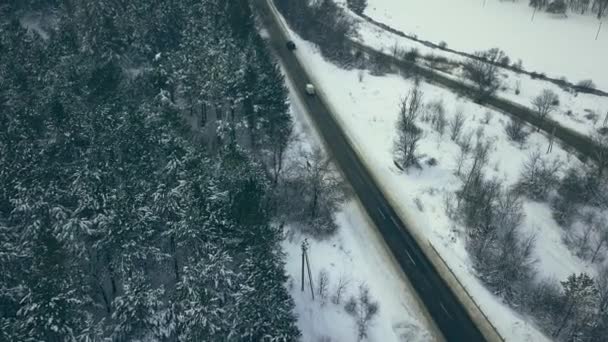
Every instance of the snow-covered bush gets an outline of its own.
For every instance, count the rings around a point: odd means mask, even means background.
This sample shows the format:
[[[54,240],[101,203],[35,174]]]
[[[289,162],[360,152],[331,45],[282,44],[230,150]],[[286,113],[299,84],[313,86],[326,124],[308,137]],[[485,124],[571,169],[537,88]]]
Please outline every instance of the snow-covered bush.
[[[585,79],[587,80],[582,80],[577,83],[576,86],[580,88],[589,89],[595,89],[596,87],[595,83],[590,79]]]
[[[364,284],[360,284],[358,296],[356,299],[352,296],[347,304],[348,308],[346,309],[348,313],[352,315],[355,319],[358,341],[360,341],[367,337],[368,330],[370,325],[377,314],[379,309],[379,305],[377,301],[374,301],[369,292],[369,288]]]
[[[445,129],[448,123],[446,118],[444,105],[442,101],[438,100],[439,101],[432,101],[428,103],[427,108],[428,113],[431,124],[434,129],[441,135],[445,134]]]
[[[367,0],[347,0],[347,5],[349,9],[358,14],[363,14],[364,11],[367,6]]]
[[[501,82],[499,76],[499,67],[500,61],[506,57],[505,53],[496,47],[487,51],[477,52],[474,54],[476,58],[470,58],[464,65],[464,76],[475,84],[477,89],[479,101],[483,101],[489,96],[493,95],[501,86]]]
[[[549,161],[542,157],[539,151],[536,151],[531,154],[528,160],[524,163],[520,179],[515,188],[517,192],[530,198],[531,199],[539,201],[547,199],[547,195],[557,186],[559,178],[558,174],[563,164],[558,160]]]
[[[521,145],[525,144],[527,139],[530,134],[530,132],[526,130],[524,123],[518,119],[512,119],[509,123],[505,128],[505,132],[506,132],[509,139],[520,144]]]
[[[322,269],[319,273],[317,280],[317,292],[321,305],[325,305],[327,301],[328,292],[329,288],[329,282],[330,282],[328,270]]]
[[[450,139],[453,141],[458,141],[459,138],[463,127],[465,122],[465,118],[464,113],[460,110],[459,110],[449,123],[450,129]]]

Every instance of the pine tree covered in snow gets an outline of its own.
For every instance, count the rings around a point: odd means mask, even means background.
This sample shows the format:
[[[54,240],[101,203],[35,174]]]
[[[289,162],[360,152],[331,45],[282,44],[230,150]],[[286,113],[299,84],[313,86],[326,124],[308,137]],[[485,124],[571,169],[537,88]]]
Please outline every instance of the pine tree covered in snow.
[[[119,341],[296,340],[299,334],[292,311],[294,305],[284,286],[286,280],[280,243],[282,232],[272,223],[273,153],[285,150],[291,128],[282,76],[255,31],[248,1],[227,2],[218,0],[69,2],[33,0],[0,5],[0,49],[0,188],[0,341],[94,341],[104,339]],[[50,19],[40,25],[46,37],[20,26],[19,19],[34,9]],[[254,146],[237,138],[248,107],[254,116],[251,126],[259,138]],[[203,116],[207,109],[216,113],[217,128],[205,130],[211,122],[191,124],[193,116]]]

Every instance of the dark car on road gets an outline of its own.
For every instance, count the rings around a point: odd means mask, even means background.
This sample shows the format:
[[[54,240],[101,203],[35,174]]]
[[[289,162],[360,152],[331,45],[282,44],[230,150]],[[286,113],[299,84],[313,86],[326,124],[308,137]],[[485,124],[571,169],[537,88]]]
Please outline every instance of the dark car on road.
[[[291,51],[295,50],[296,48],[296,46],[294,42],[292,41],[287,41],[286,44],[287,49]]]

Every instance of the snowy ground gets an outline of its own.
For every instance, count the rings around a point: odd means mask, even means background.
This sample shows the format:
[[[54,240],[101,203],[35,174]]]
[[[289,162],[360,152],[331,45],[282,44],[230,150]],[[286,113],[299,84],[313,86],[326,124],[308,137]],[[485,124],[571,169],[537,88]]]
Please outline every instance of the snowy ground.
[[[468,0],[369,0],[365,13],[375,19],[406,33],[416,34],[420,38],[438,43],[444,41],[452,48],[460,51],[471,52],[498,47],[506,51],[512,60],[522,59],[526,68],[546,73],[557,78],[564,76],[575,82],[585,79],[593,79],[600,89],[608,89],[608,69],[605,64],[608,59],[608,20],[604,18],[604,22],[597,41],[595,37],[600,23],[593,14],[583,15],[568,12],[568,18],[553,15],[543,12],[536,13],[534,20],[531,20],[533,11],[528,5],[528,1]]]
[[[423,236],[431,242],[503,336],[510,341],[540,341],[547,340],[525,317],[521,317],[489,292],[476,278],[464,246],[463,229],[446,216],[444,199],[447,194],[452,194],[462,186],[462,180],[453,174],[460,148],[450,140],[447,133],[442,137],[425,123],[419,123],[425,133],[420,145],[420,152],[437,160],[439,165],[404,174],[393,166],[392,152],[399,102],[413,86],[412,82],[395,75],[376,77],[369,75],[367,71],[343,70],[323,60],[315,47],[293,35],[299,47],[296,53],[316,79],[317,86],[326,97],[354,146],[360,153],[389,198],[419,236]],[[449,121],[458,109],[466,114],[465,132],[474,132],[482,127],[486,138],[494,142],[489,165],[488,176],[495,176],[504,180],[506,185],[513,185],[517,180],[523,163],[532,151],[539,149],[544,152],[549,141],[543,134],[532,134],[523,149],[508,140],[503,127],[509,122],[507,117],[499,113],[490,111],[490,121],[484,124],[487,109],[460,98],[444,89],[427,84],[422,84],[426,102],[441,99],[446,107],[446,115]],[[551,217],[550,210],[546,204],[526,201],[524,207],[526,215],[525,228],[539,236],[535,251],[541,276],[562,280],[572,273],[588,269],[585,263],[569,251],[562,241],[561,230]],[[549,158],[558,158],[569,166],[580,162],[556,145]],[[359,81],[359,74],[363,72],[363,80]]]
[[[517,73],[507,69],[501,69],[504,87],[497,92],[499,96],[530,108],[532,100],[544,89],[549,89],[558,94],[560,101],[559,109],[551,114],[551,118],[557,121],[562,125],[588,136],[592,136],[601,128],[608,113],[608,97],[572,92],[561,88],[555,84],[544,80],[534,79],[527,75]],[[566,53],[572,50],[564,50],[561,54],[553,55],[546,49],[532,49],[526,53],[534,56],[539,55],[543,61],[562,61],[564,65],[563,72],[555,74],[548,69],[552,64],[544,63],[537,65],[528,63],[528,56],[520,56],[527,70],[547,73],[556,78],[564,75],[574,82],[584,79],[593,79],[600,89],[608,90],[608,68],[605,61],[608,60],[608,26],[602,42],[598,41],[588,46],[592,52],[583,54],[585,58],[598,58],[587,62],[584,68],[579,62],[573,64],[572,57]],[[417,30],[409,30],[409,25],[420,20],[437,6],[438,0],[428,0],[429,8],[422,6],[418,0],[403,1],[389,0],[371,0],[366,13],[373,18],[408,34],[416,34],[420,38],[439,43],[443,38],[435,40],[433,35],[425,36],[427,30],[438,26],[445,28],[444,19],[452,20],[456,17],[441,16],[442,23],[430,21],[428,25],[416,26]],[[358,40],[367,45],[381,51],[390,52],[396,47],[404,52],[414,48],[423,56],[428,55],[442,56],[452,61],[463,63],[468,58],[428,46],[386,31],[368,22],[360,21],[358,25]],[[501,11],[511,11],[509,16],[501,15],[512,23],[529,9],[521,3],[503,2],[489,0],[485,7],[473,6],[474,0],[454,0],[440,2],[446,6],[462,8],[458,6],[472,6],[471,13],[478,13],[467,20],[470,26],[476,23],[472,18],[486,18],[476,11],[489,11],[497,15]],[[493,43],[484,45],[484,39],[465,39],[470,49],[458,46],[452,46],[448,41],[448,47],[470,53],[499,46],[515,61],[517,56],[510,52],[500,39],[508,41],[509,36],[518,48],[522,39],[524,46],[531,35],[515,36],[506,35],[518,33],[513,31],[498,31],[485,29],[479,31],[480,36],[490,31],[499,35]],[[536,20],[549,23],[546,34],[554,35],[550,42],[573,43],[562,35],[554,34],[558,28],[569,30],[570,20],[581,25],[592,20],[588,16],[559,20],[540,12]],[[577,72],[592,65],[591,76],[571,76],[567,72],[572,70]],[[446,75],[465,82],[459,69],[453,69]],[[440,31],[455,37],[461,37],[448,25],[449,29]],[[456,25],[460,29],[468,28],[468,25]],[[572,49],[570,44],[559,48]],[[417,15],[410,15],[414,10]]]
[[[390,342],[412,342],[435,341],[436,339],[430,332],[434,329],[426,318],[406,279],[392,257],[386,251],[386,247],[365,214],[358,201],[354,199],[348,201],[336,216],[340,228],[336,236],[324,241],[316,241],[309,238],[310,248],[309,254],[315,289],[317,285],[319,272],[323,269],[329,273],[329,296],[333,295],[340,276],[350,280],[345,298],[340,305],[335,304],[328,298],[324,306],[318,299],[312,302],[308,283],[305,292],[301,292],[300,283],[301,273],[301,252],[300,245],[305,237],[293,230],[287,233],[288,238],[283,245],[287,255],[287,271],[290,277],[289,290],[295,301],[299,327],[303,334],[303,342],[334,341],[356,341],[356,331],[354,319],[345,312],[344,303],[347,297],[357,294],[359,284],[364,283],[368,286],[373,298],[379,302],[379,313],[371,327],[367,341]],[[302,110],[302,106],[292,91],[291,96],[292,110],[296,119],[296,130],[301,137],[294,149],[311,149],[311,144],[321,146],[321,140],[315,133]]]

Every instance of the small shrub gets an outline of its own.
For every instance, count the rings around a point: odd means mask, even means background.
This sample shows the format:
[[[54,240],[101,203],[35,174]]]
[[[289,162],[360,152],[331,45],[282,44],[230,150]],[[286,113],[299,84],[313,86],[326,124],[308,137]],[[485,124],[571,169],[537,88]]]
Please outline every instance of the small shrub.
[[[560,14],[565,14],[567,9],[567,6],[564,0],[555,0],[549,4],[548,5],[546,9],[547,13]]]
[[[521,59],[517,59],[519,60],[515,63],[514,63],[512,67],[516,70],[519,71],[523,71],[523,61]]]
[[[328,290],[329,286],[329,273],[324,269],[322,269],[319,273],[317,281],[317,293],[321,303],[322,306],[326,303]]]
[[[490,111],[486,111],[484,115],[484,119],[482,121],[483,124],[489,124],[492,118],[492,113]]]
[[[517,119],[512,119],[509,123],[505,128],[505,131],[509,139],[520,144],[524,144],[530,134],[526,129],[524,124],[521,120]]]
[[[487,51],[479,52],[474,53],[476,58],[471,58],[466,61],[464,65],[464,77],[473,82],[476,86],[478,94],[477,101],[483,101],[489,96],[493,95],[501,86],[498,67],[499,61],[503,59],[506,55],[502,50],[495,48]]]
[[[509,57],[506,55],[499,60],[499,64],[506,67],[509,66],[510,62],[511,62]]]
[[[458,139],[462,131],[465,122],[465,118],[464,114],[460,109],[449,123],[450,129],[450,139],[453,141],[458,141]]]
[[[357,310],[357,305],[358,307],[357,300],[354,296],[350,296],[348,300],[346,302],[344,306],[345,311],[350,315],[354,316]]]
[[[585,80],[579,81],[576,85],[577,87],[587,89],[594,89],[597,87],[591,79],[587,79]]]
[[[404,59],[413,63],[416,63],[420,55],[418,49],[414,48],[413,48],[409,50],[404,54]]]
[[[598,114],[594,112],[588,112],[584,117],[588,120],[596,124],[599,118]]]
[[[377,314],[379,309],[379,304],[370,297],[369,289],[366,285],[362,284],[359,287],[359,293],[356,314],[356,320],[358,341],[360,341],[367,337],[367,333],[370,325],[372,321]]]
[[[445,41],[441,41],[438,45],[441,49],[445,49],[447,47],[447,43]]]
[[[428,109],[430,114],[431,122],[432,127],[441,135],[444,135],[446,124],[447,126],[447,121],[445,115],[445,110],[442,100],[438,101],[433,101],[428,104]]]
[[[363,14],[364,11],[367,6],[367,0],[347,0],[347,5],[349,9],[358,14]]]
[[[468,133],[461,136],[458,140],[457,142],[459,146],[460,146],[462,151],[465,155],[469,153],[471,149],[472,143],[473,132],[469,131]]]

